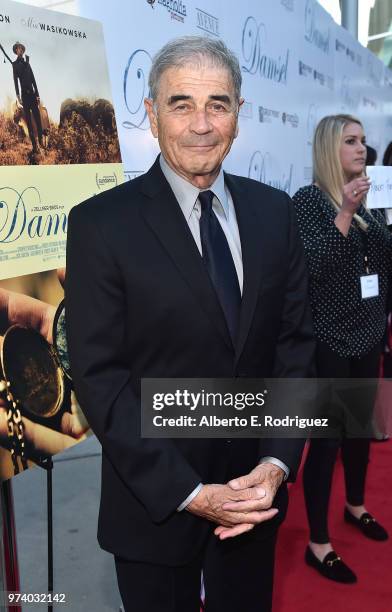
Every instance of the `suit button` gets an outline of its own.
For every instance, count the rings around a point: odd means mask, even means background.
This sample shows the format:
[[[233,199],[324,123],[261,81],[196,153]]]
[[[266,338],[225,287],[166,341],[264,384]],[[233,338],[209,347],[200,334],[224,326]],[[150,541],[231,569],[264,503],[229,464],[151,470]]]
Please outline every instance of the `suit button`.
[[[230,444],[232,440],[230,439],[229,439],[225,441],[227,442],[225,443]]]

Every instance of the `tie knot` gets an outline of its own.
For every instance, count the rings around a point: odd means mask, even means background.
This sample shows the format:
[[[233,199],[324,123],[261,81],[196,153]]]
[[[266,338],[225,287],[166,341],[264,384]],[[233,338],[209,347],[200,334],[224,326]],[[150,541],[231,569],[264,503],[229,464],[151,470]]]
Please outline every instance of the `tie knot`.
[[[198,196],[200,201],[201,207],[202,212],[211,212],[212,208],[212,203],[214,195],[214,194],[211,190],[207,190],[205,191],[201,191]]]

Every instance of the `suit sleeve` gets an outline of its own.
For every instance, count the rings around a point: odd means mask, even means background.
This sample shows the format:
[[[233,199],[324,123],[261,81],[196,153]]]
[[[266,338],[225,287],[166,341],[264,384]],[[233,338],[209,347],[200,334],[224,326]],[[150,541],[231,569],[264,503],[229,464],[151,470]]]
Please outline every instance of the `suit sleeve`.
[[[153,521],[158,523],[166,519],[196,487],[202,480],[192,468],[170,439],[141,439],[140,434],[140,403],[137,390],[132,382],[125,341],[126,304],[121,271],[93,216],[94,211],[82,205],[71,210],[68,222],[66,287],[65,296],[67,337],[73,382],[78,399],[94,432],[102,445],[103,452],[112,464],[125,485],[144,506]]]
[[[308,294],[308,275],[302,242],[300,238],[294,214],[294,208],[290,199],[288,197],[288,242],[289,246],[288,259],[289,263],[284,301],[282,311],[280,330],[276,348],[273,378],[313,378],[315,374],[315,341],[313,331],[313,326]],[[304,439],[276,439],[263,440],[261,446],[262,456],[266,455],[277,458],[289,467],[290,471],[288,481],[294,481],[300,464],[305,441]]]

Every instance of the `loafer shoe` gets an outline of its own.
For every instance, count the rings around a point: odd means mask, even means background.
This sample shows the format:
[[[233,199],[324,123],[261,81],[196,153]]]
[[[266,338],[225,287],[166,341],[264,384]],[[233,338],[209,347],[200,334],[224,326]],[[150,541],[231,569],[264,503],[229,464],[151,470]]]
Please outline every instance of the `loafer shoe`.
[[[305,562],[310,566],[314,568],[323,576],[334,581],[348,584],[357,582],[357,578],[355,574],[342,560],[334,551],[329,552],[321,562],[308,546],[305,553]]]
[[[344,514],[344,520],[348,523],[353,525],[360,529],[365,536],[371,539],[378,541],[384,541],[388,539],[388,534],[386,530],[368,513],[363,513],[359,519],[353,516],[346,507],[345,509]]]

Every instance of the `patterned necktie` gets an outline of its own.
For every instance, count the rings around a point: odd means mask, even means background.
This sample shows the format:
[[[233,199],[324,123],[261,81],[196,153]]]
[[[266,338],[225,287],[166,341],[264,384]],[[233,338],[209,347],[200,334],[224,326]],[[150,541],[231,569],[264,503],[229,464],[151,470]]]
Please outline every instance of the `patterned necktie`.
[[[223,310],[234,346],[237,338],[241,301],[241,295],[238,278],[231,252],[224,232],[212,208],[212,203],[214,195],[211,190],[199,192],[199,200],[201,204],[200,231],[203,259]]]

